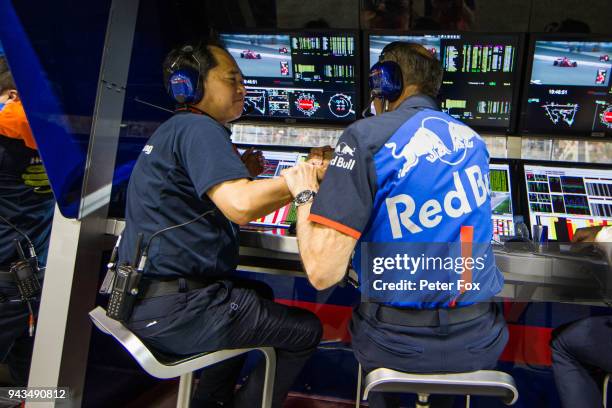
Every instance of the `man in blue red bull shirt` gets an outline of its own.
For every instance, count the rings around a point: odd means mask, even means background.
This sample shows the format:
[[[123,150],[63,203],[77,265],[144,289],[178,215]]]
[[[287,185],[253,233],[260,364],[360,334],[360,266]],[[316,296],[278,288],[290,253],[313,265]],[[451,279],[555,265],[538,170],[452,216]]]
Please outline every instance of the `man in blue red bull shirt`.
[[[381,61],[393,61],[401,68],[402,84],[400,96],[394,100],[374,99],[377,116],[358,121],[346,129],[339,141],[319,189],[317,179],[318,168],[308,162],[283,172],[289,187],[299,205],[297,232],[300,251],[309,280],[319,290],[325,289],[343,280],[353,251],[353,267],[358,272],[362,302],[354,311],[350,328],[355,354],[366,373],[381,367],[412,373],[463,372],[494,367],[508,337],[504,319],[496,305],[487,301],[503,287],[503,278],[496,266],[491,248],[492,229],[488,173],[488,151],[482,138],[470,128],[439,110],[434,98],[439,90],[442,74],[439,61],[420,45],[404,43],[392,43],[383,50]],[[382,394],[370,396],[370,406],[386,406]]]

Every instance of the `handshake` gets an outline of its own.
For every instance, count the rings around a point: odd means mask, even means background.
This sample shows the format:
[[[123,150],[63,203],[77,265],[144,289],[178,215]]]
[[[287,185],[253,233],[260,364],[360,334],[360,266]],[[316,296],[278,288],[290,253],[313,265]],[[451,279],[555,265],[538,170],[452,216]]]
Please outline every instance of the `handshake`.
[[[286,169],[281,172],[281,177],[284,178],[293,197],[302,191],[307,190],[318,191],[318,187],[323,178],[331,160],[333,155],[334,149],[328,146],[312,148],[306,161],[298,163],[296,166]]]

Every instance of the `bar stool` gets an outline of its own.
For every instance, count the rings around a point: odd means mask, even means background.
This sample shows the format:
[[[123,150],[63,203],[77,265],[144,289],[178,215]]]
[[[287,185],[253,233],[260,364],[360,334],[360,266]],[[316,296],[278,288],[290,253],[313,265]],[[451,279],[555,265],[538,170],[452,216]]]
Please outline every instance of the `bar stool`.
[[[177,402],[177,408],[188,408],[190,403],[193,372],[234,357],[255,350],[262,352],[266,359],[266,367],[262,401],[262,408],[270,408],[272,404],[272,397],[276,366],[276,356],[274,348],[268,347],[247,348],[222,350],[208,353],[200,353],[189,356],[167,356],[157,352],[155,354],[145,346],[141,340],[121,323],[106,316],[106,310],[99,306],[89,312],[90,318],[97,328],[106,334],[113,336],[132,356],[147,373],[154,377],[162,379],[180,377],[179,388]]]
[[[482,370],[473,372],[442,374],[409,374],[385,368],[379,368],[369,373],[363,382],[364,386],[363,399],[367,399],[370,392],[385,392],[414,393],[418,395],[417,408],[429,408],[428,398],[430,394],[456,395],[466,395],[466,408],[470,408],[470,395],[498,397],[507,405],[513,405],[518,398],[518,391],[512,376],[504,372],[488,370]],[[359,367],[359,377],[361,377],[361,367]]]

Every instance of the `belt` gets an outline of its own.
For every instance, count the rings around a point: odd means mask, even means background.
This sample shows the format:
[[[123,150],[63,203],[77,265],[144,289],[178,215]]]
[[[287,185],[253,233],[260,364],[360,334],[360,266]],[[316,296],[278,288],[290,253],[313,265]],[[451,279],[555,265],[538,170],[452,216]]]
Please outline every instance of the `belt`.
[[[391,324],[403,326],[424,327],[435,327],[444,325],[461,323],[474,319],[483,315],[491,310],[491,303],[477,303],[469,306],[454,308],[422,309],[399,308],[373,303],[361,303],[359,307],[360,313],[364,315],[374,317],[381,322]]]
[[[0,270],[0,282],[8,282],[15,283],[15,279],[12,273],[8,271],[2,270]],[[36,275],[39,281],[42,281],[44,274],[39,274],[37,275]]]
[[[193,290],[200,289],[208,286],[211,282],[196,280],[185,278],[178,278],[170,280],[164,280],[146,279],[141,282],[141,286],[138,298],[143,299],[158,297],[168,295],[186,292]]]

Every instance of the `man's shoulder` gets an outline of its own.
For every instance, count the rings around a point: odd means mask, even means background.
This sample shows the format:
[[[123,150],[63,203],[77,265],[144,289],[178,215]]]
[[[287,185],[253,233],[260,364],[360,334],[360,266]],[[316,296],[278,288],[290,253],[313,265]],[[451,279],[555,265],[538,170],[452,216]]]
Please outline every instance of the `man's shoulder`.
[[[375,150],[380,147],[400,128],[417,114],[421,110],[413,109],[408,110],[397,110],[359,120],[350,125],[345,132],[354,138],[359,145],[364,146],[368,146]]]

